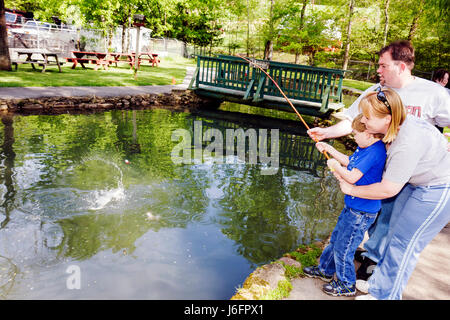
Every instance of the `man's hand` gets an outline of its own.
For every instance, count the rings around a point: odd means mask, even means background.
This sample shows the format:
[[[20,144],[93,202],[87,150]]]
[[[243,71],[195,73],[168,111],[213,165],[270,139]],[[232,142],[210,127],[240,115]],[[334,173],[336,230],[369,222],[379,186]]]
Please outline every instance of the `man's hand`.
[[[327,139],[327,128],[316,127],[307,131],[308,135],[315,141],[320,141],[326,139]]]

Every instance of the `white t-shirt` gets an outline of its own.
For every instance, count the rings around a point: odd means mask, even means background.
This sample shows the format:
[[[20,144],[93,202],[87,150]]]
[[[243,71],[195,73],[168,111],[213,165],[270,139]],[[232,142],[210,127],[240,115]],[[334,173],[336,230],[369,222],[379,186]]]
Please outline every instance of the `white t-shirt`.
[[[434,82],[415,76],[413,81],[403,88],[391,88],[399,94],[406,109],[408,114],[411,114],[419,118],[426,120],[432,124],[442,127],[450,126],[450,97],[445,88]],[[375,84],[362,93],[358,99],[346,110],[345,109],[344,114],[351,122],[360,112],[358,106],[362,98],[369,92],[375,91],[381,84]]]
[[[410,184],[418,186],[430,186],[450,183],[450,152],[447,151],[447,140],[435,127],[424,121],[410,115],[409,114],[402,124],[396,137],[387,150],[387,159],[384,172],[383,177],[390,181],[402,184],[409,182]]]

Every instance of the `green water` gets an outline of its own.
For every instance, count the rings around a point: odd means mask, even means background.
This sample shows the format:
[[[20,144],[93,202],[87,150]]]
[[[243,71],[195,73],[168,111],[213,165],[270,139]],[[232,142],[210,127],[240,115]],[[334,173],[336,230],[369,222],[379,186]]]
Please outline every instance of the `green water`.
[[[0,126],[0,297],[4,299],[229,299],[255,267],[270,262],[299,245],[326,238],[333,228],[343,204],[343,198],[332,175],[325,170],[323,157],[307,145],[312,143],[308,138],[280,130],[280,168],[272,175],[261,174],[264,164],[252,164],[231,154],[223,163],[194,159],[188,164],[175,164],[170,154],[179,141],[172,141],[172,133],[179,128],[193,133],[194,121],[199,121],[205,128],[215,128],[225,133],[227,128],[246,128],[241,123],[163,110],[143,111],[130,110],[81,115],[35,116],[4,117]]]

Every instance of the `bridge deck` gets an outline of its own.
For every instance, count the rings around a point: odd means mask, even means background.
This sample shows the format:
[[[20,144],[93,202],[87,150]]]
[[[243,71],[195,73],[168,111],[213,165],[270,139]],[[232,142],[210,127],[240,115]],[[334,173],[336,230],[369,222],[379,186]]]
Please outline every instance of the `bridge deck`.
[[[198,94],[222,100],[234,101],[239,103],[269,108],[273,108],[291,112],[293,111],[278,89],[267,76],[256,67],[238,57],[229,56],[209,57],[198,56],[196,71],[189,87]],[[255,60],[255,64],[262,64],[269,75],[273,78],[300,113],[323,117],[329,116],[332,112],[343,108],[342,97],[342,82],[345,70],[318,68],[307,66],[259,60]]]

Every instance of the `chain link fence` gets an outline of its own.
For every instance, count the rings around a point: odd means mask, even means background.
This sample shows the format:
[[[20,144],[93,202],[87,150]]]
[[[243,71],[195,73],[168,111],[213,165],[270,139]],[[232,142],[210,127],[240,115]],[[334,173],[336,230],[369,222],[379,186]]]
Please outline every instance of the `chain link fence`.
[[[11,58],[15,59],[17,56],[16,52],[22,49],[34,49],[58,53],[60,58],[72,57],[71,51],[120,52],[135,52],[136,48],[137,28],[127,28],[117,27],[113,32],[107,33],[101,30],[90,28],[78,28],[71,26],[59,26],[55,24],[47,23],[43,23],[32,20],[22,24],[12,24],[8,26],[8,44],[10,51]],[[152,38],[150,29],[144,28],[140,28],[140,40],[139,42],[140,52],[148,52],[157,53],[161,57],[169,55],[188,56],[187,45],[183,42],[175,39],[165,38]]]

